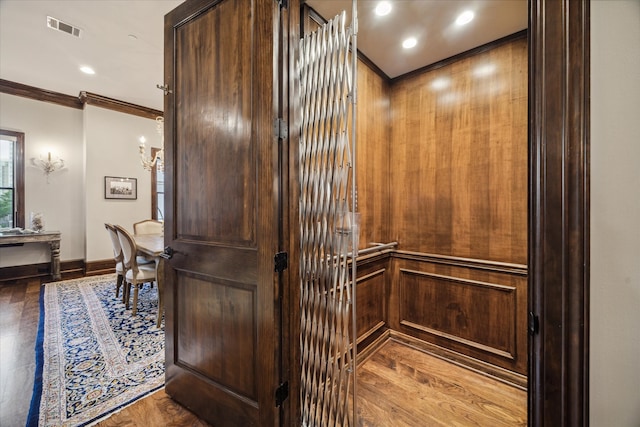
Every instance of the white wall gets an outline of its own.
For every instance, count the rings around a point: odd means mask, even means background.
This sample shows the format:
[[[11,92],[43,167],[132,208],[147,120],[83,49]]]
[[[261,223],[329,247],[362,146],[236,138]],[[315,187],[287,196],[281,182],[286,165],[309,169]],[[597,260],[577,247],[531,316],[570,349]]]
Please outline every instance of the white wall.
[[[113,256],[110,241],[104,227],[105,222],[120,224],[131,231],[133,223],[151,217],[151,175],[140,166],[138,151],[138,138],[145,134],[148,146],[160,146],[160,135],[156,132],[156,121],[88,105],[82,110],[0,93],[0,128],[25,133],[25,211],[28,222],[30,212],[42,212],[46,230],[61,230],[61,260],[84,260],[88,262],[109,259]],[[0,267],[49,262],[48,244],[30,244],[22,247],[0,248]],[[104,176],[137,178],[137,200],[104,199]],[[65,169],[50,175],[49,185],[41,171],[29,165],[29,159],[50,151],[65,160]]]
[[[590,387],[590,425],[594,427],[640,427],[640,141],[640,0],[616,1],[591,0],[591,248]]]
[[[84,259],[84,196],[82,191],[83,179],[83,155],[82,110],[0,93],[0,128],[25,133],[25,226],[29,228],[29,212],[42,212],[46,230],[59,230],[61,234],[61,260]],[[47,244],[38,245],[32,244],[21,247],[0,248],[0,267],[45,262],[49,262],[49,250]],[[31,166],[30,159],[50,151],[65,160],[65,168],[50,175],[49,184],[41,170]]]
[[[84,111],[86,149],[86,260],[91,261],[109,259],[112,255],[111,243],[104,227],[105,222],[118,224],[132,231],[132,223],[145,219],[151,218],[151,173],[142,168],[138,153],[139,136],[144,135],[147,140],[147,153],[150,150],[149,146],[160,146],[160,136],[157,132],[155,120],[134,116],[88,105]],[[104,199],[104,176],[137,178],[137,200]]]

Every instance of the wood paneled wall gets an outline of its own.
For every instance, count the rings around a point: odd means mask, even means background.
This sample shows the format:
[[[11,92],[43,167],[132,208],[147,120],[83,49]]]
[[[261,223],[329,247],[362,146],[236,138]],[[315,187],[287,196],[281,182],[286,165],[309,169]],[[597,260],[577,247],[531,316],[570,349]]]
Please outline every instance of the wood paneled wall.
[[[358,210],[361,215],[360,248],[370,246],[370,242],[398,241],[399,245],[384,268],[370,262],[358,270],[358,311],[360,339],[365,343],[369,334],[388,328],[524,376],[527,368],[527,333],[526,329],[527,279],[527,39],[520,37],[477,54],[424,73],[389,82],[360,62],[358,72],[357,167]],[[381,289],[385,290],[385,307],[377,305]]]
[[[391,201],[391,233],[403,250],[523,264],[527,262],[527,41],[522,38],[446,66],[393,84],[391,92]]]
[[[389,81],[359,60],[356,134],[357,210],[361,215],[359,248],[371,247],[371,242],[399,241],[398,250],[358,260],[357,316],[359,344],[366,346],[389,329],[464,356],[459,362],[479,361],[475,367],[500,377],[500,369],[513,372],[508,380],[524,385],[527,366],[527,119],[528,99],[527,76],[527,39],[523,33],[473,55],[465,55],[424,72]],[[307,28],[318,22],[308,18]],[[485,369],[488,364],[497,368]]]
[[[392,266],[389,290],[388,326],[392,329],[525,376],[527,367],[527,331],[526,326],[527,290],[527,82],[527,38],[518,38],[439,68],[394,82],[391,86],[391,150],[390,234],[399,244]]]
[[[391,214],[390,210],[391,174],[391,166],[389,153],[391,145],[390,137],[391,133],[390,119],[390,84],[359,60],[358,67],[358,89],[356,131],[356,172],[357,210],[360,214],[360,248],[371,246],[370,242],[378,242],[385,243],[390,241]]]

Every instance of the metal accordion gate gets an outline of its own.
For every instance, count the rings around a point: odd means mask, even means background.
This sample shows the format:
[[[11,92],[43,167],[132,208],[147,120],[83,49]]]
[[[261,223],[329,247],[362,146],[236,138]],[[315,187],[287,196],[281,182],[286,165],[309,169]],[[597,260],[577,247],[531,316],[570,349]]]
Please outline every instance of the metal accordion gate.
[[[342,13],[300,41],[298,70],[300,81],[301,126],[300,131],[300,218],[301,244],[300,267],[301,289],[301,405],[302,425],[310,427],[352,426],[356,423],[355,401],[356,393],[355,374],[356,363],[355,326],[355,289],[351,277],[355,277],[355,255],[357,251],[357,227],[355,199],[355,131],[356,53],[355,25],[346,26],[346,12]],[[355,0],[352,12],[352,22],[356,22]]]

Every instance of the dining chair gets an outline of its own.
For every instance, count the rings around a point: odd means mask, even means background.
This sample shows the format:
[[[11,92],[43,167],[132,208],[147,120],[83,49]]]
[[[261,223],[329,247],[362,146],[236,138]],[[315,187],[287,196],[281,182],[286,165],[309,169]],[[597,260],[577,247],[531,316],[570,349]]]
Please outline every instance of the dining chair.
[[[125,228],[115,225],[115,227],[122,250],[124,267],[126,271],[124,278],[125,307],[129,309],[130,291],[133,286],[134,293],[132,311],[132,317],[137,314],[138,291],[140,286],[145,283],[151,283],[157,280],[155,264],[139,264],[136,257],[137,247],[133,238]]]
[[[134,234],[163,234],[163,222],[156,220],[150,219],[140,221],[133,224]]]
[[[108,233],[111,240],[114,254],[114,259],[116,263],[115,268],[117,276],[116,287],[116,298],[120,297],[119,296],[120,288],[123,284],[124,276],[124,267],[122,250],[117,234],[115,227],[112,224],[106,223],[104,225]],[[125,293],[123,288],[123,303]]]

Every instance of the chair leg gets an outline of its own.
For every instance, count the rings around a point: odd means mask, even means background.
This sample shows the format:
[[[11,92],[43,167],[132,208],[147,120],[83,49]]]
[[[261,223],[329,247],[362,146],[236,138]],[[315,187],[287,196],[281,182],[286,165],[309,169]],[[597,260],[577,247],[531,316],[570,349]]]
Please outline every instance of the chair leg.
[[[120,288],[122,286],[123,282],[123,275],[119,274],[117,275],[116,292],[116,300],[119,296]],[[124,292],[124,287],[123,289],[123,294]]]
[[[129,282],[125,281],[123,291],[123,301],[125,304],[125,309],[129,309],[130,291],[131,285]]]
[[[134,283],[133,287],[134,289],[133,305],[132,310],[132,316],[136,316],[137,312],[137,311],[138,291],[139,287],[137,283]]]

